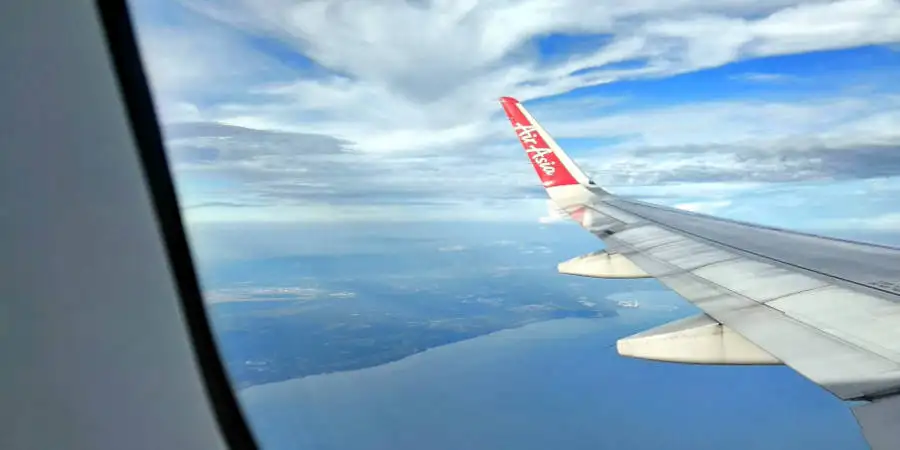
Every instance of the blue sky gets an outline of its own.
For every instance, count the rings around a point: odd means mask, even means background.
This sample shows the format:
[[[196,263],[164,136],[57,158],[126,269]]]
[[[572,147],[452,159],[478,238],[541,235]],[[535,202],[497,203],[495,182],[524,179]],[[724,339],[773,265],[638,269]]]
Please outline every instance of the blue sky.
[[[730,1],[714,6],[700,0],[627,2],[509,0],[486,2],[333,1],[291,2],[139,0],[133,2],[142,46],[188,219],[193,222],[272,222],[498,220],[533,221],[547,214],[546,202],[495,99],[507,95],[518,97],[594,178],[611,190],[693,210],[800,229],[895,228],[900,220],[890,201],[900,189],[900,86],[900,4],[887,0],[799,1]]]

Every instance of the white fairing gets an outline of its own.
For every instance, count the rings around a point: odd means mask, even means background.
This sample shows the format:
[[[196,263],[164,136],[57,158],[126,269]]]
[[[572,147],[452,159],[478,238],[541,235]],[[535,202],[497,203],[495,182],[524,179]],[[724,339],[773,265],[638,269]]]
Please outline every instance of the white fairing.
[[[612,254],[605,251],[600,251],[571,259],[558,265],[558,271],[563,274],[599,278],[625,279],[642,278],[647,278],[651,276],[649,275],[624,256],[619,254]]]
[[[679,320],[617,341],[617,351],[621,356],[660,361],[697,364],[738,365],[761,365],[782,364],[779,360],[732,330],[705,314]]]
[[[566,211],[574,207],[579,207],[594,197],[592,193],[582,185],[565,185],[551,187],[546,189],[549,196],[558,206],[561,210]]]

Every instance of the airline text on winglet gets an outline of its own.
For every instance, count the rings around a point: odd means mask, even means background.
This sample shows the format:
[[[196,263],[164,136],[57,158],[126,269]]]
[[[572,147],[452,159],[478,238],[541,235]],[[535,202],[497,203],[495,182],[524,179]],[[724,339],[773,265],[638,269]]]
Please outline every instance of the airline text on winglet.
[[[530,154],[531,159],[546,175],[550,176],[554,174],[556,170],[552,161],[548,161],[545,155],[551,154],[552,150],[548,148],[541,148],[537,147],[538,143],[536,139],[537,133],[533,126],[517,124],[514,128],[522,142],[526,147],[526,152]]]

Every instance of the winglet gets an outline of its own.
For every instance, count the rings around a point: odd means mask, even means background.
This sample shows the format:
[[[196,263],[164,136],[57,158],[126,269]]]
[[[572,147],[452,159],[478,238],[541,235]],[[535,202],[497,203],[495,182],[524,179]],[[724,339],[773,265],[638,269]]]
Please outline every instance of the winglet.
[[[591,184],[590,180],[562,150],[551,137],[517,100],[511,97],[500,97],[500,102],[543,185],[546,188],[561,186],[583,184]]]

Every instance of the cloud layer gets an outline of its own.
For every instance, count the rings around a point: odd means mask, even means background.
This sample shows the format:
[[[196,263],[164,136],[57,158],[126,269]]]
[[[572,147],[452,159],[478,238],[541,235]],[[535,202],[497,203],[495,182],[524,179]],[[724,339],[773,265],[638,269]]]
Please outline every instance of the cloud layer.
[[[424,218],[439,210],[440,217],[537,217],[546,211],[541,193],[499,111],[495,98],[509,94],[528,101],[534,113],[559,140],[580,142],[573,154],[603,183],[617,185],[736,181],[759,182],[864,178],[900,174],[900,157],[895,156],[900,126],[900,97],[885,72],[848,67],[844,74],[820,73],[812,78],[833,80],[825,89],[805,78],[766,70],[721,76],[737,83],[796,87],[797,94],[729,97],[711,95],[701,86],[647,102],[639,86],[755,58],[897,43],[900,39],[900,3],[882,0],[810,1],[726,1],[713,5],[698,0],[617,2],[570,1],[317,1],[301,2],[238,0],[159,3],[136,1],[142,44],[186,206],[204,218],[272,217],[276,213],[299,220],[315,216]],[[639,82],[632,92],[591,91],[592,87],[614,86]]]

